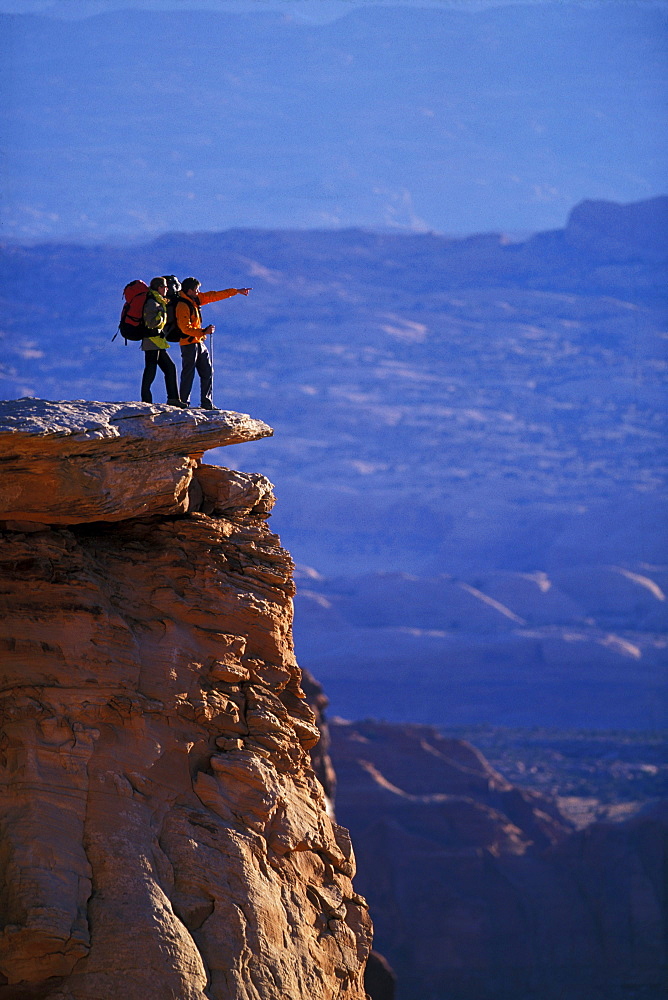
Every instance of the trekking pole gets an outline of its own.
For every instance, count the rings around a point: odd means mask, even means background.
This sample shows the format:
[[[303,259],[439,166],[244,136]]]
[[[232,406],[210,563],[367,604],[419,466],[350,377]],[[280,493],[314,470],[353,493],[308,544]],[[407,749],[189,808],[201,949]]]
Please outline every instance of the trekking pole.
[[[214,353],[213,340],[213,336],[211,333],[210,337],[211,355],[212,382],[211,383],[211,398],[213,402],[215,368],[214,367]]]

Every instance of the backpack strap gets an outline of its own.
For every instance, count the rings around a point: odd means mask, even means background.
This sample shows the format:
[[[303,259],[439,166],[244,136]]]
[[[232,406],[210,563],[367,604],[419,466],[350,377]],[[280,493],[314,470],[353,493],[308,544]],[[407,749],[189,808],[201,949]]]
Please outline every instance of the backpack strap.
[[[191,317],[199,317],[200,324],[202,321],[201,312],[199,306],[199,300],[194,300],[189,296],[179,293],[177,300],[186,303],[190,311]]]
[[[201,327],[202,319],[201,312],[199,306],[199,302],[195,301],[185,294],[179,293],[179,294],[175,301],[174,308],[176,311],[176,305],[180,302],[184,302],[189,308],[191,320],[198,317]],[[179,331],[181,335],[179,339],[186,336]],[[194,342],[195,342],[193,338],[189,338]]]

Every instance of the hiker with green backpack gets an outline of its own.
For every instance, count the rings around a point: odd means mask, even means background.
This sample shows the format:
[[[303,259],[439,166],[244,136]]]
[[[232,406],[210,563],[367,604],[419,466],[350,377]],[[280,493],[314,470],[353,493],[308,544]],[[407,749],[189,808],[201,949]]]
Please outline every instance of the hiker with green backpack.
[[[168,316],[168,305],[167,301],[168,283],[164,277],[160,276],[152,279],[149,287],[140,279],[136,279],[127,284],[124,289],[125,303],[122,311],[118,330],[112,340],[120,333],[127,345],[128,341],[140,342],[144,357],[144,369],[141,388],[141,402],[152,403],[151,387],[159,367],[164,373],[168,405],[184,408],[179,397],[175,366],[168,354],[169,344],[164,334]]]
[[[144,353],[145,363],[141,388],[141,398],[143,402],[152,402],[151,387],[159,367],[164,374],[168,405],[184,409],[186,405],[180,401],[178,389],[176,367],[168,353],[169,345],[163,333],[168,318],[167,309],[168,304],[166,296],[168,289],[166,279],[162,276],[151,279],[143,311],[143,322],[149,335],[142,339],[141,348]]]

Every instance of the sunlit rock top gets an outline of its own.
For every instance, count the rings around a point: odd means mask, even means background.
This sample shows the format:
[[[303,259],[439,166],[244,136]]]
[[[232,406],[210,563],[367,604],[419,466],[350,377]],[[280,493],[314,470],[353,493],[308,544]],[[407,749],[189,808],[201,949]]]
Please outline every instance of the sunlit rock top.
[[[151,452],[167,450],[189,455],[194,451],[249,441],[272,435],[274,430],[261,421],[233,411],[193,409],[181,410],[170,406],[144,403],[102,402],[80,400],[56,402],[27,397],[22,399],[0,401],[0,455],[5,456],[12,447],[13,435],[46,438],[68,438],[70,442],[89,444],[92,440],[150,441]],[[45,443],[41,441],[38,450],[43,451]],[[22,437],[20,447],[25,447]]]

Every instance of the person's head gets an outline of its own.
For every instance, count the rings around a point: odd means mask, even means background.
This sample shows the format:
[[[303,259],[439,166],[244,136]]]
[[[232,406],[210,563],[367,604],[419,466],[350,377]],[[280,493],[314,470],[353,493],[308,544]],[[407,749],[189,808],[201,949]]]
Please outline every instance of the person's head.
[[[163,277],[167,285],[169,295],[173,295],[177,294],[181,289],[181,284],[178,279],[175,275],[164,275]]]
[[[149,286],[151,290],[157,291],[160,295],[165,295],[167,291],[167,282],[164,276],[159,276],[152,279]]]
[[[196,296],[201,286],[199,280],[193,277],[188,277],[183,280],[181,287],[183,292],[191,297]]]

